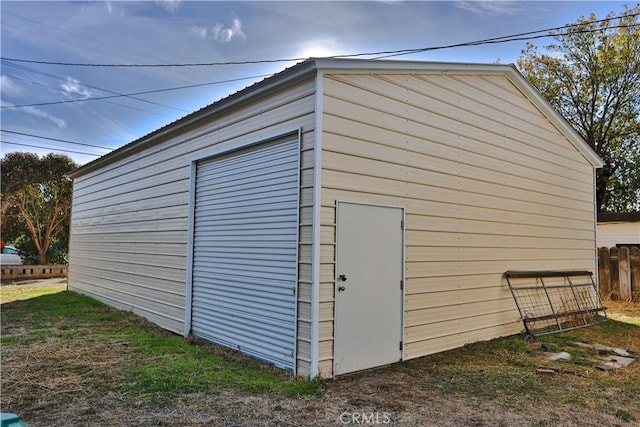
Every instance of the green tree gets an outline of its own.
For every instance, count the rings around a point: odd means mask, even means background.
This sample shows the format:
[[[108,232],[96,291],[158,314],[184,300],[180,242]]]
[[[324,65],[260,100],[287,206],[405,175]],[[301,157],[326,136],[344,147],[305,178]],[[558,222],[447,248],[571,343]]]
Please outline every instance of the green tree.
[[[40,159],[36,154],[15,152],[6,154],[0,165],[2,192],[2,205],[1,228],[3,239],[17,243],[19,248],[24,250],[27,254],[35,252],[38,264],[47,264],[51,256],[58,262],[66,255],[68,238],[72,190],[72,182],[64,176],[78,166],[66,155],[48,154]]]
[[[639,4],[630,9],[626,6],[619,18],[612,12],[607,15],[608,20],[600,20],[594,15],[579,18],[576,24],[566,25],[562,31],[552,32],[554,43],[544,47],[545,53],[540,53],[537,46],[529,43],[517,62],[520,70],[601,157],[606,165],[597,171],[596,187],[598,211],[610,211],[625,212],[640,209],[640,29],[638,22]]]

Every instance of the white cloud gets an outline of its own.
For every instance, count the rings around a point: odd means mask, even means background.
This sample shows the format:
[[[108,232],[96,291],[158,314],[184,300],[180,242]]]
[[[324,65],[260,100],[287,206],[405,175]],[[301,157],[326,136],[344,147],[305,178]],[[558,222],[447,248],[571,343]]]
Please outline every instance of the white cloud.
[[[74,99],[75,97],[72,95],[80,95],[83,100],[91,96],[91,92],[87,88],[82,85],[80,81],[71,77],[67,76],[66,81],[60,84],[60,86],[64,92],[64,94],[70,98]]]
[[[236,38],[244,40],[248,39],[242,30],[242,23],[238,17],[233,13],[226,25],[218,22],[214,27],[210,29],[199,26],[193,26],[189,28],[188,33],[204,40],[209,38],[218,41],[227,43]]]
[[[9,77],[4,75],[0,75],[0,92],[6,95],[18,95],[22,93],[22,88],[17,84]]]
[[[188,32],[191,34],[196,36],[202,39],[206,39],[208,36],[208,32],[207,28],[202,27],[198,26],[194,26],[190,28],[189,28]]]
[[[161,1],[156,1],[156,4],[171,13],[175,13],[180,6],[182,0],[159,0]]]
[[[67,127],[66,121],[35,107],[22,107],[14,110],[15,111],[31,115],[49,120],[59,128],[63,129]],[[3,107],[11,107],[15,104],[10,103],[0,100],[0,105]]]
[[[37,108],[33,107],[25,107],[21,110],[29,114],[47,119],[54,123],[57,127],[62,129],[67,127],[66,121],[57,117],[56,117],[51,114]]]
[[[225,42],[229,42],[236,37],[246,41],[246,36],[242,30],[242,24],[240,20],[237,16],[234,15],[229,19],[227,27],[220,23],[217,23],[214,27],[212,31],[212,35],[215,40]]]
[[[482,15],[513,15],[519,12],[522,8],[514,1],[455,1],[454,4],[457,8]]]

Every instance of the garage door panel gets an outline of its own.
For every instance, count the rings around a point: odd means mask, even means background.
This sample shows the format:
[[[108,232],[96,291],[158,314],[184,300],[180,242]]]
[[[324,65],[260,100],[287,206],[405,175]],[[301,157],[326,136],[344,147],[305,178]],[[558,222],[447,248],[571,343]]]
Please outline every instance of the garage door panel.
[[[252,218],[257,221],[267,221],[274,217],[286,217],[287,215],[291,215],[292,205],[291,201],[273,207],[275,209],[267,211],[249,210],[239,207],[228,207],[224,209],[217,209],[216,212],[212,212],[206,219],[199,219],[202,221],[210,220],[211,221],[218,221],[222,223],[233,223],[237,222],[244,223],[246,219]]]
[[[234,290],[233,298],[240,298],[247,297],[248,299],[255,298],[263,302],[265,298],[269,298],[271,304],[273,305],[292,304],[291,298],[292,292],[291,288],[287,285],[283,285],[278,281],[270,281],[268,291],[264,285],[265,281],[258,278],[242,277],[231,280],[225,280],[225,287],[232,286]],[[199,298],[213,298],[215,301],[214,295],[218,294],[225,298],[229,297],[229,293],[224,288],[218,289],[214,285],[206,295],[200,295]],[[271,307],[263,304],[266,311]],[[212,276],[217,279],[216,275]]]
[[[279,241],[283,245],[291,239],[292,233],[283,234],[276,234],[272,231],[268,231],[257,229],[252,230],[244,230],[216,231],[209,232],[204,237],[221,242],[225,240],[232,241],[247,241],[247,243],[251,241],[277,244]]]
[[[229,296],[223,292],[218,293],[213,292],[206,298],[197,299],[200,302],[205,303],[212,308],[211,313],[207,313],[205,317],[215,316],[220,317],[241,313],[243,313],[255,320],[261,320],[261,325],[276,322],[286,328],[290,319],[288,315],[283,312],[283,308],[287,309],[292,308],[291,302],[283,300],[279,302],[275,297],[267,308],[264,304],[264,297],[244,295],[241,294],[233,297]]]
[[[295,348],[299,190],[299,143],[297,135],[262,144],[244,150],[199,162],[196,167],[192,291],[192,331],[195,335],[241,351],[287,369],[295,369]]]
[[[279,338],[269,334],[270,328],[264,328],[267,333],[256,333],[251,321],[244,323],[241,318],[238,318],[237,326],[230,327],[226,321],[219,321],[214,317],[209,317],[201,319],[206,330],[217,330],[216,336],[204,333],[201,337],[231,348],[236,348],[247,354],[254,356],[261,359],[272,360],[276,360],[280,358],[281,352]],[[278,330],[281,329],[280,325],[274,325],[274,329]],[[254,349],[260,347],[259,352]]]
[[[204,287],[198,291],[206,291],[205,286],[226,286],[225,283],[235,280],[240,280],[250,278],[257,278],[265,281],[265,286],[270,286],[266,283],[270,281],[284,281],[283,286],[287,283],[292,269],[285,271],[273,270],[256,268],[252,271],[247,272],[246,269],[240,267],[236,268],[219,268],[210,265],[201,268],[201,277],[198,277],[199,282],[198,284]],[[205,279],[207,276],[216,274],[224,276],[224,278],[220,280],[220,284],[214,284]],[[293,285],[289,284],[289,288],[294,289]],[[228,292],[234,292],[231,288]]]
[[[215,257],[219,259],[229,258],[230,260],[235,259],[243,255],[252,259],[263,261],[276,261],[280,260],[284,257],[291,257],[295,258],[296,254],[289,248],[285,248],[269,247],[269,253],[261,252],[257,249],[238,247],[228,247],[226,251],[220,250],[214,250],[204,251],[198,256],[205,258]]]
[[[295,256],[274,260],[274,257],[269,257],[260,255],[253,258],[247,258],[243,259],[233,258],[232,254],[227,254],[223,257],[218,257],[215,263],[210,262],[211,257],[200,256],[195,259],[195,262],[203,263],[202,272],[211,275],[219,274],[224,276],[224,280],[231,280],[233,276],[254,277],[267,281],[266,274],[274,274],[284,278],[289,277],[292,271],[297,270],[291,264],[295,262]],[[294,289],[292,285],[286,281],[286,287]]]
[[[227,326],[231,327],[236,324],[238,316],[242,315],[253,320],[253,330],[256,331],[256,322],[260,321],[261,328],[259,331],[263,329],[265,324],[275,324],[282,325],[282,331],[292,327],[289,321],[289,316],[283,313],[283,308],[288,309],[293,307],[289,304],[273,304],[266,309],[263,303],[264,299],[261,301],[257,298],[239,298],[236,300],[229,297],[225,297],[212,293],[211,297],[199,299],[198,301],[211,307],[211,313],[199,313],[193,318],[202,317],[200,318],[208,317],[220,319],[227,319],[231,317],[235,320]],[[236,308],[241,306],[241,310]]]
[[[229,343],[236,341],[246,347],[250,347],[252,342],[256,341],[268,344],[272,351],[278,351],[279,345],[277,341],[279,338],[281,329],[285,324],[282,322],[275,322],[268,318],[264,318],[262,324],[263,326],[259,332],[255,328],[255,319],[250,313],[234,312],[235,322],[231,325],[223,319],[215,315],[204,317],[200,320],[208,325],[210,329],[219,330],[220,334],[228,337],[232,337],[237,334],[239,338],[226,338]]]
[[[245,198],[254,197],[260,199],[264,198],[265,190],[270,194],[274,193],[283,196],[296,194],[295,189],[291,189],[289,185],[292,176],[286,177],[281,180],[257,180],[242,186],[221,186],[216,188],[200,189],[215,193],[215,202],[222,204],[226,202],[233,203],[236,198],[241,197]],[[205,196],[201,200],[206,201]]]
[[[215,203],[215,201],[207,203],[208,202],[205,198],[201,202],[201,207],[209,206],[218,208],[222,210],[227,209],[235,209],[240,207],[244,207],[248,208],[253,207],[256,211],[260,211],[265,201],[269,200],[270,203],[280,203],[284,206],[290,207],[296,204],[297,193],[292,193],[290,194],[271,194],[270,198],[261,194],[261,195],[254,197],[247,196],[241,197],[231,203]]]
[[[288,147],[283,146],[281,151],[277,152],[273,151],[260,157],[246,157],[241,159],[233,153],[229,154],[226,158],[219,157],[216,161],[217,164],[215,169],[203,169],[204,173],[215,175],[227,175],[231,172],[238,170],[253,170],[259,167],[260,171],[256,175],[269,172],[273,170],[273,165],[287,163],[291,164],[295,163],[295,159],[289,157]]]
[[[202,188],[213,189],[227,189],[240,190],[253,183],[257,183],[265,182],[262,186],[271,185],[277,185],[278,183],[289,182],[292,175],[295,175],[295,162],[285,162],[260,170],[260,172],[250,176],[246,176],[236,179],[227,175],[224,175],[216,171],[216,173],[203,173],[198,176],[204,179],[216,180],[207,184]],[[246,173],[260,166],[257,165],[252,168],[232,168],[233,173]]]
[[[229,248],[232,250],[244,251],[245,253],[249,253],[253,250],[258,251],[270,250],[281,251],[288,251],[292,250],[290,246],[285,242],[271,241],[253,241],[251,242],[235,240],[230,240],[225,242],[225,248]]]
[[[224,221],[222,220],[205,220],[195,222],[199,226],[204,226],[213,231],[253,230],[263,230],[268,227],[271,230],[290,229],[292,225],[285,222],[279,221],[277,217],[266,217],[264,218],[251,218],[250,223],[247,219],[229,220]],[[293,222],[295,225],[295,216],[291,215],[293,218]],[[283,219],[288,220],[287,215]]]
[[[242,158],[236,156],[235,152],[223,155],[216,158],[216,165],[215,169],[202,169],[206,171],[212,170],[214,173],[218,171],[225,172],[235,170],[242,168],[247,169],[253,169],[258,166],[267,167],[274,163],[291,162],[294,160],[289,155],[288,146],[283,145],[279,147],[272,147],[268,152],[264,152],[258,157],[254,157],[246,156]],[[242,151],[246,152],[252,150],[256,147],[251,147]]]

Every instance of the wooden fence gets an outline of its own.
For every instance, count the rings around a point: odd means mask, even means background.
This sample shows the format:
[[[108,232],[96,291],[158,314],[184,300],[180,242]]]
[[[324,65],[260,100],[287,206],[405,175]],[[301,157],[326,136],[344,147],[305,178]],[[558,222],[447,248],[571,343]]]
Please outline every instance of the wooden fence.
[[[640,302],[640,247],[612,247],[614,248],[601,247],[598,251],[598,273],[600,294],[603,299],[607,299],[631,301],[636,301]]]
[[[67,265],[8,265],[1,267],[0,278],[2,281],[9,280],[24,280],[35,279],[58,278],[67,277]]]

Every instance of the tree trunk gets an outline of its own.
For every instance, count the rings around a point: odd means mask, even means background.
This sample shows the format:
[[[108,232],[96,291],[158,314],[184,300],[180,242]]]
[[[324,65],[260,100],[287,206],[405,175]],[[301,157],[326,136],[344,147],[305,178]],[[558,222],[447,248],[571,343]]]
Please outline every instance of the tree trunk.
[[[611,172],[610,174],[609,169],[606,164],[603,168],[597,169],[596,176],[596,212],[603,212],[603,206],[605,201],[605,197],[607,193],[607,187],[608,181],[611,176]]]
[[[38,263],[40,265],[46,265],[48,264],[47,255],[47,249],[45,248],[43,252],[42,250],[38,251],[39,260]]]

